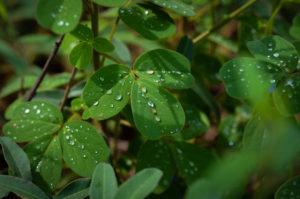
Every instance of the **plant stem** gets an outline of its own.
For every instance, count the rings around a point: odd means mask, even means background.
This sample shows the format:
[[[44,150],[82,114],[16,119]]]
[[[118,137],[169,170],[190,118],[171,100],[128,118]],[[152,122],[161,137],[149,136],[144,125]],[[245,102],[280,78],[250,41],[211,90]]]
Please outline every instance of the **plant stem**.
[[[58,39],[55,43],[54,47],[45,64],[42,71],[35,84],[31,90],[30,93],[26,99],[26,101],[31,101],[34,96],[36,93],[36,91],[43,80],[49,68],[50,64],[56,55],[63,40],[64,36],[64,33],[63,35],[60,35]]]
[[[68,97],[72,83],[74,79],[75,75],[77,71],[77,68],[75,67],[73,67],[71,74],[71,76],[65,91],[64,96],[61,103],[60,107],[60,111],[62,112]]]
[[[258,1],[259,0],[251,0],[245,4],[241,7],[228,15],[224,20],[219,23],[218,22],[215,26],[208,30],[196,37],[193,41],[193,43],[197,43],[208,36],[212,33],[219,29],[229,22],[241,13]]]
[[[99,8],[97,4],[93,3],[92,4],[92,11],[91,16],[92,30],[95,38],[96,37],[98,36],[98,32],[99,26],[98,28],[99,14]],[[94,69],[95,71],[99,69],[100,67],[100,55],[97,51],[93,50],[93,63]]]
[[[272,34],[273,27],[274,21],[274,20],[276,16],[280,10],[285,1],[286,0],[280,0],[279,3],[275,4],[277,5],[274,10],[273,10],[269,20],[266,25],[266,29],[265,34],[268,35]]]

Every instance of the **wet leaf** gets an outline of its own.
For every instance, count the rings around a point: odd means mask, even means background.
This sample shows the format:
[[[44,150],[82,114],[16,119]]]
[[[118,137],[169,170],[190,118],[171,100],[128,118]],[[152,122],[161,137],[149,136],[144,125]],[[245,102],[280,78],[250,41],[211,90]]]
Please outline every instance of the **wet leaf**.
[[[92,41],[94,36],[92,30],[88,27],[86,25],[78,24],[75,29],[71,32],[71,35],[75,36],[78,39],[82,41]]]
[[[110,65],[100,69],[89,79],[84,88],[82,96],[84,101],[89,108],[84,112],[89,112],[88,116],[101,120],[106,119],[113,116],[117,114],[125,107],[129,100],[130,96],[130,92],[131,86],[134,80],[134,77],[126,66],[118,65]]]
[[[62,34],[70,31],[74,29],[77,25],[79,21],[81,15],[82,9],[82,4],[80,0],[50,0],[52,1],[44,0],[39,0],[37,6],[36,14],[37,18],[37,21],[44,27],[49,29],[58,34]]]
[[[174,51],[162,49],[156,49],[158,50],[153,50],[145,53],[140,56],[136,61],[134,65],[134,70],[136,71],[136,75],[140,78],[146,79],[154,84],[163,86],[169,88],[187,88],[192,87],[194,83],[194,79],[190,72],[190,64],[187,58],[183,55]]]
[[[275,199],[288,199],[299,198],[300,196],[300,176],[296,176],[296,177],[290,179],[286,182],[280,186],[275,195]]]
[[[133,29],[144,37],[151,40],[156,40],[169,37],[173,35],[176,31],[176,27],[173,21],[168,14],[157,8],[153,6],[144,4],[132,4],[125,8],[120,8],[119,15],[122,21],[131,28]]]
[[[171,10],[180,15],[190,17],[195,15],[193,8],[194,7],[185,3],[181,0],[147,0],[155,4]]]
[[[63,128],[59,133],[61,145],[62,145],[63,155],[64,160],[67,164],[73,171],[81,176],[86,177],[91,177],[96,166],[99,162],[103,162],[107,160],[109,156],[109,150],[102,136],[98,133],[96,129],[87,122],[79,121],[73,121],[65,124]]]
[[[170,93],[164,89],[146,81],[139,80],[135,82],[132,88],[131,104],[132,108],[133,115],[136,126],[140,132],[148,138],[153,139],[157,139],[165,135],[171,135],[180,132],[184,125],[185,117],[184,112],[182,108],[180,103]]]
[[[92,1],[100,5],[110,7],[119,7],[123,5],[127,0],[94,0]]]

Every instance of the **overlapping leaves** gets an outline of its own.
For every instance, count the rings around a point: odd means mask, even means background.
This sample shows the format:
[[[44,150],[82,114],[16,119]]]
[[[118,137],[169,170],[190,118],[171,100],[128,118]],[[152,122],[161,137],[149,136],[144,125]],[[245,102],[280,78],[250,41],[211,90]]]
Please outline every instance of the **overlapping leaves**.
[[[158,49],[146,53],[140,56],[136,61],[134,65],[134,70],[130,71],[127,66],[117,65],[110,65],[102,68],[95,73],[88,81],[83,91],[83,99],[88,108],[84,111],[83,118],[87,118],[106,119],[115,115],[121,111],[126,106],[131,96],[131,104],[134,120],[137,127],[145,136],[152,139],[156,139],[164,135],[169,135],[175,133],[180,132],[184,125],[185,115],[181,105],[175,97],[161,86],[168,88],[188,88],[193,85],[194,79],[190,73],[190,65],[188,60],[182,55],[176,52],[168,50]]]
[[[63,116],[56,106],[50,104],[42,101],[34,101],[21,104],[14,110],[13,120],[9,122],[3,127],[4,134],[17,142],[31,141],[26,145],[24,149],[28,156],[31,163],[33,174],[34,172],[34,181],[37,182],[46,189],[54,189],[56,185],[59,181],[61,176],[62,162],[62,158],[69,165],[72,170],[82,176],[89,177],[92,175],[93,170],[99,162],[107,161],[109,154],[109,150],[104,140],[94,127],[87,123],[82,121],[74,121],[63,124]],[[89,169],[85,169],[87,166]]]
[[[297,67],[299,58],[295,47],[287,41],[278,36],[269,36],[261,40],[249,42],[248,44],[248,48],[255,58],[237,58],[225,63],[220,72],[221,78],[224,80],[228,94],[234,97],[245,99],[250,99],[258,101],[264,99],[269,92],[273,93],[274,102],[278,109],[283,114],[288,115],[297,113],[300,111],[300,107],[298,103],[299,79],[297,75],[290,75]]]

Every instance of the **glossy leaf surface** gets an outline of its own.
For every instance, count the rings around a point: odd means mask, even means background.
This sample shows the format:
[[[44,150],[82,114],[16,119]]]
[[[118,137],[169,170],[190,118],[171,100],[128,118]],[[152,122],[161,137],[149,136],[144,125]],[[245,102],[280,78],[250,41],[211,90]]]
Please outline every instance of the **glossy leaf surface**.
[[[83,69],[86,68],[89,64],[91,60],[92,56],[92,47],[89,43],[85,42],[82,42],[72,49],[71,54],[70,52],[69,59],[71,64],[79,69]]]
[[[182,15],[183,16],[188,16],[186,17],[194,16],[195,14],[192,6],[187,4],[181,0],[147,0],[153,3],[163,7],[171,10],[178,14]]]

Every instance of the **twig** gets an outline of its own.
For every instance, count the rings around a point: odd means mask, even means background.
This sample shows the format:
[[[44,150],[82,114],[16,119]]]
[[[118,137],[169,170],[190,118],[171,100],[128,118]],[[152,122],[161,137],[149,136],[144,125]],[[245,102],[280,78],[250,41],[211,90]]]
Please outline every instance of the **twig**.
[[[60,35],[57,41],[56,41],[53,49],[44,66],[42,71],[35,84],[31,90],[30,93],[26,99],[26,101],[31,101],[34,96],[36,93],[36,91],[43,80],[49,68],[50,64],[54,58],[58,51],[64,37],[64,33],[63,35]]]
[[[92,11],[91,15],[92,29],[95,38],[96,37],[98,36],[98,31],[99,27],[98,22],[99,24],[99,8],[97,4],[96,3],[92,3]],[[100,65],[100,54],[95,50],[93,50],[93,63],[94,69],[95,71],[99,69]]]
[[[280,0],[280,2],[276,4],[275,11],[274,9],[271,15],[269,20],[266,25],[266,32],[265,30],[266,35],[268,35],[272,33],[274,20],[276,15],[277,15],[285,1],[286,0]]]
[[[193,43],[196,43],[200,41],[208,36],[212,33],[219,29],[229,22],[245,10],[251,6],[259,0],[251,0],[245,4],[241,7],[230,14],[229,15],[229,16],[224,19],[224,20],[217,24],[215,26],[208,30],[196,37],[193,41]]]
[[[77,68],[75,67],[73,67],[71,74],[71,76],[65,91],[64,96],[61,103],[60,107],[60,111],[62,112],[68,97],[72,83],[74,79],[75,75],[77,71]]]

